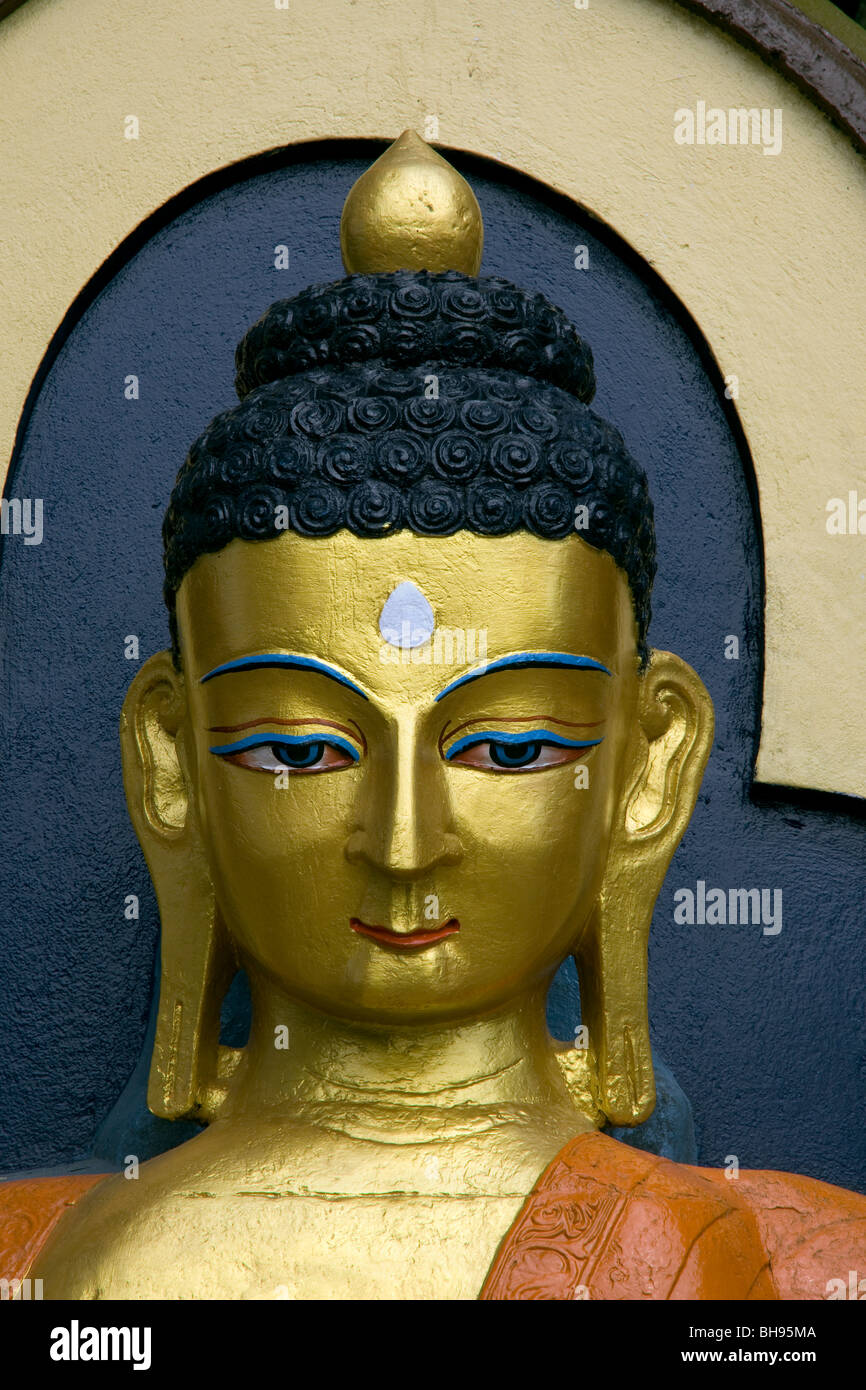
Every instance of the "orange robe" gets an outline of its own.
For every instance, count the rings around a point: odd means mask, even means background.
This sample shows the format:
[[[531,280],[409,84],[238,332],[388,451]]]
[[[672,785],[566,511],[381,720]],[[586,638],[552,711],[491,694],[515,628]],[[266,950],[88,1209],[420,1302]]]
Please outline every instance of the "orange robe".
[[[16,1180],[0,1184],[0,1277],[11,1282],[24,1279],[60,1219],[103,1175],[96,1174]]]
[[[849,1269],[866,1270],[866,1197],[812,1179],[768,1171],[744,1171],[731,1181],[723,1171],[683,1165],[640,1151],[602,1134],[590,1132],[571,1139],[542,1174],[502,1242],[479,1295],[482,1300],[574,1300],[777,1300],[827,1299],[831,1279],[847,1280]],[[23,1279],[64,1213],[101,1177],[88,1175],[20,1180],[0,1185],[0,1274],[8,1280]]]
[[[724,1171],[683,1165],[638,1150],[597,1132],[572,1139],[543,1173],[498,1250],[480,1295],[482,1299],[724,1300],[827,1299],[830,1279],[847,1279],[849,1269],[866,1269],[866,1197],[812,1179],[770,1171],[743,1171],[730,1181]]]

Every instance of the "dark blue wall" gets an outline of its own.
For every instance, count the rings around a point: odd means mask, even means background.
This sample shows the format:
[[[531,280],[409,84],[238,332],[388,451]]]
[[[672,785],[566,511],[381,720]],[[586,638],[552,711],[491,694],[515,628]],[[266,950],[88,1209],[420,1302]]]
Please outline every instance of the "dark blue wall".
[[[269,166],[204,198],[155,232],[107,282],[74,326],[47,371],[24,433],[6,495],[45,499],[45,539],[40,547],[9,538],[2,553],[0,757],[0,1172],[70,1163],[85,1154],[140,1058],[149,1016],[158,921],[144,862],[127,820],[120,775],[116,719],[135,664],[124,659],[124,636],[138,634],[142,660],[168,640],[161,598],[160,522],[175,473],[189,444],[213,414],[231,404],[234,344],[272,300],[341,274],[337,227],[344,194],[370,159],[331,153],[312,162]],[[719,1166],[732,1153],[747,1167],[781,1167],[866,1189],[866,1135],[856,1118],[866,1090],[861,945],[866,859],[855,805],[819,805],[797,796],[755,805],[748,790],[759,712],[762,629],[760,545],[744,463],[714,384],[689,334],[633,265],[574,212],[523,184],[473,164],[470,172],[486,218],[485,270],[545,292],[568,312],[594,348],[599,386],[595,407],[618,425],[649,473],[657,510],[660,568],[651,641],[678,652],[700,672],[716,702],[717,736],[699,806],[659,899],[651,949],[651,1009],[656,1044],[694,1104],[702,1162]],[[759,926],[676,926],[672,892],[699,879],[713,886],[782,888],[785,920],[780,936],[764,937]],[[563,970],[551,996],[551,1019],[558,1036],[570,1036],[578,1009],[573,971]],[[124,897],[140,895],[141,920],[124,920]],[[276,243],[290,247],[291,269],[272,268]],[[740,636],[740,661],[723,659],[727,634]],[[574,246],[590,246],[590,270],[574,269]],[[124,377],[140,377],[140,400],[124,400]],[[140,1100],[143,1066],[130,1088]]]

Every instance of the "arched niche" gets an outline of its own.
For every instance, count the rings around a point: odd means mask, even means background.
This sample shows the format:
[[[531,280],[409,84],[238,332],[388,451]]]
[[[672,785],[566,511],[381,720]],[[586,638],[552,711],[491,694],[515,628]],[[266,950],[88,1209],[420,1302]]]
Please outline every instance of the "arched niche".
[[[344,193],[382,145],[333,143],[293,147],[221,171],[164,208],[123,245],[79,299],[46,357],[21,435],[11,481],[17,492],[48,497],[43,546],[5,549],[0,577],[7,655],[0,711],[5,758],[0,773],[0,817],[4,846],[0,901],[11,906],[2,926],[9,1010],[0,1035],[8,1167],[66,1165],[88,1147],[140,1056],[151,1003],[157,916],[145,868],[123,807],[116,733],[117,711],[138,661],[125,658],[127,636],[138,637],[140,660],[168,640],[161,600],[159,527],[167,496],[186,447],[212,415],[232,402],[232,352],[239,336],[273,299],[340,274],[337,226]],[[856,827],[842,812],[754,802],[749,795],[760,710],[763,578],[759,514],[749,454],[717,365],[695,323],[652,268],[586,210],[514,170],[449,151],[479,192],[487,230],[485,269],[544,291],[570,314],[594,348],[599,385],[596,407],[617,424],[651,476],[661,548],[652,641],[682,653],[708,682],[718,713],[717,739],[698,810],[659,899],[653,935],[651,1013],[658,1045],[695,1105],[706,1163],[722,1163],[733,1131],[751,1166],[788,1167],[857,1186],[863,1159],[861,1138],[845,1129],[844,1097],[855,1087],[858,1014],[840,1008],[859,935],[856,907],[866,886]],[[673,922],[673,893],[698,883],[778,888],[786,905],[782,934],[765,934],[760,925],[717,931]],[[568,1037],[578,1014],[574,978],[565,970],[554,988],[550,1013],[555,1032]],[[823,915],[835,923],[829,942],[811,932]],[[289,246],[289,269],[275,270],[276,245]],[[742,637],[737,661],[724,655],[729,635]],[[130,894],[139,899],[139,918],[124,915]],[[128,376],[138,377],[138,399],[124,393]],[[592,272],[574,265],[583,246]]]

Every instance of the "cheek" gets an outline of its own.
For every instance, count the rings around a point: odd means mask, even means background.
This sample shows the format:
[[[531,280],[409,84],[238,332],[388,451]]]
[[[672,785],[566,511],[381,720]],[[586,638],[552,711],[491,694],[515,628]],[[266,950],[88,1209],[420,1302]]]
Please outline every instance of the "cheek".
[[[351,829],[355,774],[352,770],[310,775],[288,775],[279,786],[274,775],[233,766],[211,756],[202,766],[200,793],[206,846],[219,901],[233,931],[248,942],[272,934],[275,920],[284,926],[296,918],[300,908],[327,916],[329,900],[345,896],[345,876],[351,871],[343,850]]]
[[[465,851],[461,877],[486,915],[501,917],[504,904],[513,927],[519,918],[537,930],[540,921],[555,928],[597,891],[606,855],[610,826],[610,774],[607,758],[597,754],[585,761],[533,773],[496,774],[462,769],[453,771],[453,800],[459,835]]]

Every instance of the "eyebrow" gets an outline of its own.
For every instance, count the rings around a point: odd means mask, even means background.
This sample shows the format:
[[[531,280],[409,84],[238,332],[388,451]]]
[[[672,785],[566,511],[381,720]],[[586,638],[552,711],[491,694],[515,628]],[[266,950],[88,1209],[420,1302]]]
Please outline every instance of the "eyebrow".
[[[593,658],[565,653],[549,652],[524,652],[496,660],[457,678],[435,696],[436,703],[457,688],[500,670],[508,668],[543,667],[558,667],[598,671],[611,676],[611,671]]]
[[[360,695],[366,701],[370,697],[354,682],[337,669],[317,659],[280,653],[266,653],[259,655],[240,658],[218,666],[213,669],[200,678],[201,684],[221,675],[257,669],[275,667],[309,671],[323,675]]]

